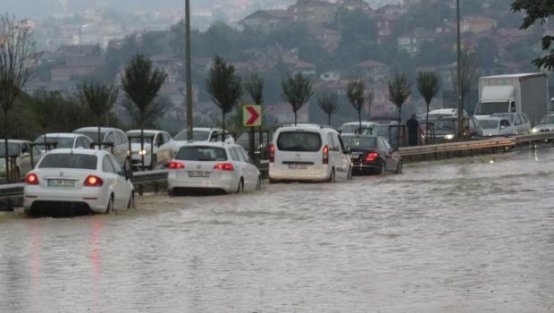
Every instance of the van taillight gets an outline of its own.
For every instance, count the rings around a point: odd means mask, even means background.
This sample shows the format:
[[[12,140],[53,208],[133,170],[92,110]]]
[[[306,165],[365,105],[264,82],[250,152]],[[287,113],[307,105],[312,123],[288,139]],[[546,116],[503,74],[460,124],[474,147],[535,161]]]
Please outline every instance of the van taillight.
[[[323,164],[328,164],[329,162],[329,149],[327,145],[326,144],[323,148],[322,161]]]
[[[268,147],[269,157],[269,162],[274,162],[275,152],[275,146],[276,145],[272,144]]]

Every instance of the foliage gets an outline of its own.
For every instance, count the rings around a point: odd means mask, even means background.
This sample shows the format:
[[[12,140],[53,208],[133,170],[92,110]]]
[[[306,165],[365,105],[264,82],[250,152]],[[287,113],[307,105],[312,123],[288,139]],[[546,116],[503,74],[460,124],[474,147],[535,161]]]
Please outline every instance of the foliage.
[[[210,95],[213,102],[221,109],[223,128],[225,132],[225,118],[226,114],[231,112],[238,103],[243,93],[241,78],[235,73],[235,69],[233,65],[229,64],[216,54],[213,59],[213,63],[210,69],[206,83],[207,90]]]
[[[125,68],[123,75],[121,79],[122,87],[128,97],[135,105],[139,114],[139,125],[143,128],[146,122],[147,112],[148,108],[156,97],[167,76],[165,72],[154,68],[150,59],[141,54],[136,54]]]
[[[347,84],[346,91],[347,97],[349,101],[357,112],[358,113],[359,127],[360,132],[361,130],[361,113],[364,104],[366,100],[365,97],[366,90],[366,86],[364,81],[360,79],[361,80],[357,80],[351,81]]]
[[[158,97],[147,107],[144,113],[144,116],[149,117],[144,120],[144,128],[153,128],[155,129],[160,128],[160,119],[161,121],[170,108],[171,104],[169,99],[166,97]],[[139,111],[134,103],[128,99],[122,100],[122,105],[128,113],[130,120],[127,125],[128,128],[141,128],[141,116]]]
[[[432,72],[419,72],[417,79],[417,88],[420,94],[424,98],[426,105],[426,133],[428,129],[428,121],[429,107],[432,100],[437,94],[440,88],[439,78],[437,74]]]
[[[253,74],[245,79],[244,86],[245,89],[247,93],[252,99],[254,103],[258,105],[262,105],[263,103],[263,95],[264,79],[258,74]]]
[[[294,123],[297,124],[297,111],[306,103],[307,103],[313,94],[312,87],[312,82],[310,78],[306,76],[301,73],[297,73],[294,75],[287,75],[286,79],[282,80],[281,84],[282,94],[283,99],[287,101],[291,104],[294,115]]]
[[[396,73],[392,81],[388,82],[389,96],[389,100],[397,106],[398,110],[398,120],[399,124],[401,123],[402,113],[402,106],[403,104],[411,94],[411,90],[412,84],[407,78],[405,74]]]
[[[84,83],[79,86],[79,90],[78,97],[83,105],[85,105],[95,117],[97,125],[101,126],[108,115],[117,99],[118,93],[117,87],[103,83],[90,81]],[[56,97],[56,94],[49,95]]]
[[[335,92],[323,92],[318,98],[318,104],[319,106],[324,112],[328,117],[328,125],[331,125],[331,115],[336,113],[338,109],[338,94]]]
[[[522,29],[526,29],[533,25],[538,21],[541,25],[545,23],[550,15],[554,14],[554,2],[551,0],[515,0],[512,4],[512,11],[516,12],[525,11],[526,15],[521,26]],[[542,49],[546,51],[549,50],[545,56],[534,59],[533,62],[538,68],[544,68],[550,71],[554,70],[554,49],[550,48],[554,40],[554,36],[547,34],[542,37]]]

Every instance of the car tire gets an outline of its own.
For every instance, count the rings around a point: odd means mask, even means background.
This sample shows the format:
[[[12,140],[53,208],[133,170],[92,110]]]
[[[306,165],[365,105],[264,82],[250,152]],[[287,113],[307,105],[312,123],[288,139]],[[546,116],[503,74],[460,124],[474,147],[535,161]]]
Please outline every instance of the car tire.
[[[105,213],[105,214],[109,214],[113,212],[114,212],[114,199],[113,194],[111,194],[109,199]]]
[[[262,180],[261,176],[258,176],[256,186],[256,190],[261,190],[262,188]]]
[[[168,189],[168,196],[170,197],[174,197],[176,195],[174,190],[172,189]]]
[[[154,154],[151,159],[151,163],[149,167],[150,170],[154,170],[156,168],[157,164],[157,156],[158,155]]]
[[[244,191],[244,182],[242,176],[239,181],[239,183],[237,188],[236,193],[239,194]]]
[[[332,169],[328,179],[328,182],[331,183],[335,182],[336,178],[335,177],[335,170],[333,167]]]
[[[403,162],[401,161],[399,161],[397,165],[396,173],[399,174],[401,174],[403,170]]]
[[[129,209],[135,209],[136,207],[135,198],[135,194],[136,193],[132,192],[129,199],[127,207]]]
[[[380,175],[382,176],[386,176],[387,174],[387,172],[386,163],[383,163],[380,169]]]
[[[347,180],[352,180],[353,178],[352,170],[353,172],[353,170],[351,166],[350,165],[347,176]]]

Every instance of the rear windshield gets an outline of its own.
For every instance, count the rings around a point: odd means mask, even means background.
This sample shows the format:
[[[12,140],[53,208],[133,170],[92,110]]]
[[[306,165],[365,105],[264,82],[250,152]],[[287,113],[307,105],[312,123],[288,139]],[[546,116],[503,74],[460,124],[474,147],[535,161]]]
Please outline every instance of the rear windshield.
[[[189,146],[185,147],[181,147],[176,156],[176,159],[180,160],[193,161],[223,161],[227,160],[227,155],[225,149],[216,147],[194,146]]]
[[[193,128],[193,133],[192,140],[195,141],[208,141],[210,137],[210,131],[202,130],[194,130]],[[188,133],[186,129],[181,131],[174,137],[174,140],[180,141],[184,141],[188,140]]]
[[[345,146],[352,149],[372,149],[376,147],[377,145],[377,138],[375,137],[357,137],[343,136],[342,138]]]
[[[281,132],[277,140],[277,146],[279,150],[284,151],[298,151],[315,152],[320,150],[322,144],[321,137],[319,133],[309,132],[291,131],[286,132]]]
[[[89,155],[72,153],[73,154],[67,153],[62,154],[58,153],[56,154],[49,154],[44,156],[44,157],[38,166],[38,168],[56,168],[79,169],[86,169],[93,170],[97,168],[97,157],[93,155]]]
[[[75,133],[81,134],[89,137],[90,138],[95,142],[99,141],[103,141],[104,135],[105,135],[105,131],[101,131],[100,133],[100,137],[98,136],[98,132],[97,130],[95,131],[75,131]]]
[[[73,148],[73,146],[74,138],[60,137],[51,137],[47,136],[45,141],[44,136],[39,137],[34,143],[42,147],[44,144],[45,146],[44,142],[50,143],[54,143],[56,144],[55,148]]]

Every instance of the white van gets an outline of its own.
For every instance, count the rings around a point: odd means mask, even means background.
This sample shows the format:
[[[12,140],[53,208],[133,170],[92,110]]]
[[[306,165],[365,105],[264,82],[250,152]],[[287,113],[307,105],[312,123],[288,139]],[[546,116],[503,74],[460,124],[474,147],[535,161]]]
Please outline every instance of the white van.
[[[351,159],[337,131],[331,128],[317,125],[282,126],[274,132],[272,143],[269,147],[269,176],[270,182],[290,180],[297,181],[327,181],[332,182],[336,179],[350,179],[352,170]]]

